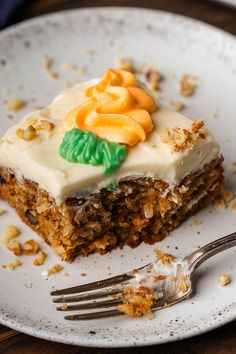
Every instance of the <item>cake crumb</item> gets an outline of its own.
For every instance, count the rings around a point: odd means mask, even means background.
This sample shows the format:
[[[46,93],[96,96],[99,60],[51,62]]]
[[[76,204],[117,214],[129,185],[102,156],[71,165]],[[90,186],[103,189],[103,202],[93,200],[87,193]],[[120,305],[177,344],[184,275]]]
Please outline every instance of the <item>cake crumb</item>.
[[[164,265],[170,266],[174,259],[170,254],[164,253],[158,249],[156,249],[155,252],[157,257],[160,262]]]
[[[118,65],[119,69],[128,71],[133,72],[134,68],[132,59],[128,58],[119,58],[117,62],[117,67]]]
[[[80,276],[84,277],[82,276],[87,276],[87,273],[83,272],[82,273],[81,271]]]
[[[6,240],[9,240],[15,238],[19,236],[21,232],[20,231],[17,227],[13,225],[9,225],[9,227],[8,225],[6,229],[5,236]]]
[[[33,263],[35,266],[39,266],[43,265],[47,257],[47,254],[41,250],[40,250],[38,254],[38,257],[34,259]]]
[[[21,109],[26,106],[26,101],[19,99],[18,99],[8,102],[7,107],[8,111],[13,112],[15,112]]]
[[[126,314],[126,315],[134,317],[138,317],[144,315],[149,319],[153,319],[153,315],[151,311],[151,308],[156,298],[155,294],[151,290],[151,289],[143,287],[135,288],[129,287],[131,288],[126,288],[122,293],[122,298],[123,304],[119,305],[117,309],[121,312]]]
[[[229,275],[225,273],[223,273],[219,275],[218,279],[218,283],[222,286],[224,286],[230,283],[231,281],[231,279]]]
[[[64,276],[68,277],[69,275],[70,274],[66,271],[65,273],[64,271]]]
[[[12,261],[7,264],[3,265],[1,266],[8,271],[13,271],[18,267],[22,265],[22,263],[17,259],[16,259]]]
[[[52,266],[52,267],[47,270],[47,275],[49,275],[49,276],[53,274],[61,272],[61,270],[64,268],[59,264],[58,263]]]
[[[187,74],[183,74],[180,80],[180,94],[187,97],[193,95],[196,89],[197,85],[196,81],[196,77],[192,75]]]
[[[183,102],[179,101],[171,101],[170,104],[175,111],[178,112],[182,111],[185,107],[185,104]]]
[[[6,245],[7,249],[13,252],[14,254],[14,255],[18,256],[22,254],[22,248],[20,243],[14,239],[12,239],[6,243]]]
[[[215,206],[219,209],[224,209],[226,208],[226,204],[223,198],[217,198],[214,202]]]
[[[202,223],[202,221],[198,220],[193,220],[193,222],[192,220],[190,224],[192,227],[201,225]]]
[[[27,240],[23,245],[23,253],[26,255],[36,255],[34,254],[38,253],[39,249],[39,244],[33,239],[29,239],[31,240]]]

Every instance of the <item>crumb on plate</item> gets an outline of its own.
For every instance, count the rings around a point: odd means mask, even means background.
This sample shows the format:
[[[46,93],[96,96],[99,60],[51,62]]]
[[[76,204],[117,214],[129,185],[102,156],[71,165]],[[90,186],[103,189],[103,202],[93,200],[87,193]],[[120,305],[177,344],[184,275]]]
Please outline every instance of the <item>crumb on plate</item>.
[[[15,112],[25,107],[26,103],[26,101],[20,99],[17,99],[13,100],[9,102],[8,101],[7,107],[8,111],[13,112]]]
[[[43,265],[47,257],[47,254],[41,250],[40,250],[38,254],[38,257],[34,259],[33,263],[35,266],[39,266]]]
[[[17,259],[14,260],[4,265],[1,266],[8,271],[13,271],[18,267],[22,265],[22,263]]]
[[[224,286],[230,283],[231,281],[231,279],[229,275],[225,273],[223,273],[219,275],[218,279],[218,283],[222,286]]]
[[[180,94],[183,96],[191,96],[193,95],[195,91],[197,86],[196,77],[192,75],[187,74],[183,74],[181,78],[179,83],[180,85]]]

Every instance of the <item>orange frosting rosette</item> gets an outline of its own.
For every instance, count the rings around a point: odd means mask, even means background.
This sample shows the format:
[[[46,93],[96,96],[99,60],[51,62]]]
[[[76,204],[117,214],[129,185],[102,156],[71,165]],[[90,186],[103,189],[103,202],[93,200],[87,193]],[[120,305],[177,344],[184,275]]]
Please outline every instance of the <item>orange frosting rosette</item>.
[[[124,144],[131,146],[136,144],[140,141],[145,141],[148,133],[152,132],[153,124],[150,114],[156,109],[156,103],[149,93],[137,86],[137,82],[135,76],[131,73],[127,71],[108,69],[102,79],[98,84],[87,89],[85,95],[87,99],[81,104],[68,113],[63,122],[63,129],[66,131],[76,127],[82,130],[87,130],[92,132],[98,136],[112,142]]]

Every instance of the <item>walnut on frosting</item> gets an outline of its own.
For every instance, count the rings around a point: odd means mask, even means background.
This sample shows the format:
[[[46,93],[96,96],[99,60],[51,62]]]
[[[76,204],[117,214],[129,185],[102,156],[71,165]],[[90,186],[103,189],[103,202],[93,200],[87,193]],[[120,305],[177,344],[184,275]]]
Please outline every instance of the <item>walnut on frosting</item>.
[[[204,139],[206,139],[208,133],[206,128],[204,127],[204,123],[202,120],[198,120],[194,122],[193,122],[190,128],[189,129],[176,127],[171,130],[167,129],[168,128],[163,129],[162,134],[162,139],[165,143],[169,143],[171,146],[173,151],[176,152],[188,151],[192,149],[196,146],[200,144]]]
[[[39,120],[38,119],[34,117],[29,117],[25,123],[29,124],[27,125],[25,129],[24,127],[16,129],[16,134],[19,139],[22,139],[26,141],[30,141],[34,139],[37,135],[38,132],[52,132],[50,131],[54,128],[54,124],[48,120],[45,119]]]
[[[26,141],[30,141],[34,139],[36,135],[36,131],[34,127],[31,125],[29,125],[26,129],[20,128],[17,129],[16,132],[17,137]]]

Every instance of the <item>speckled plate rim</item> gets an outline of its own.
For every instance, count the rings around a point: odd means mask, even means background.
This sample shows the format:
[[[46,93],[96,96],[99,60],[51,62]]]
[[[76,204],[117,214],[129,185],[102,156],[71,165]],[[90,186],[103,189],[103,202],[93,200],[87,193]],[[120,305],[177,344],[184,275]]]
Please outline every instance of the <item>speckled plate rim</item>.
[[[200,327],[198,326],[193,326],[189,331],[184,333],[179,337],[173,337],[168,334],[159,339],[153,337],[152,336],[148,342],[141,342],[137,343],[133,342],[125,343],[114,343],[104,342],[106,343],[85,340],[81,339],[74,341],[61,336],[56,333],[51,333],[49,334],[47,330],[35,328],[26,324],[20,319],[11,320],[0,313],[0,323],[13,329],[32,336],[43,339],[67,344],[84,346],[89,347],[96,347],[107,348],[141,346],[160,344],[181,340],[200,335],[209,332],[229,323],[236,320],[236,302],[228,306],[227,316],[220,320],[215,318],[210,327],[205,324]],[[174,20],[177,20],[187,24],[194,23],[195,25],[205,29],[213,34],[218,36],[227,41],[227,44],[236,50],[236,41],[234,36],[216,27],[195,19],[181,15],[164,11],[150,9],[146,9],[134,7],[111,7],[93,7],[78,9],[66,10],[44,15],[38,16],[12,26],[1,31],[0,32],[0,39],[2,39],[10,34],[17,34],[18,29],[26,29],[33,25],[39,25],[47,21],[54,20],[58,20],[62,17],[64,13],[68,14],[83,13],[92,13],[97,11],[101,12],[105,10],[114,11],[133,11],[143,13],[157,13],[162,16],[166,16],[170,17]],[[218,311],[223,313],[226,309],[219,307]]]

